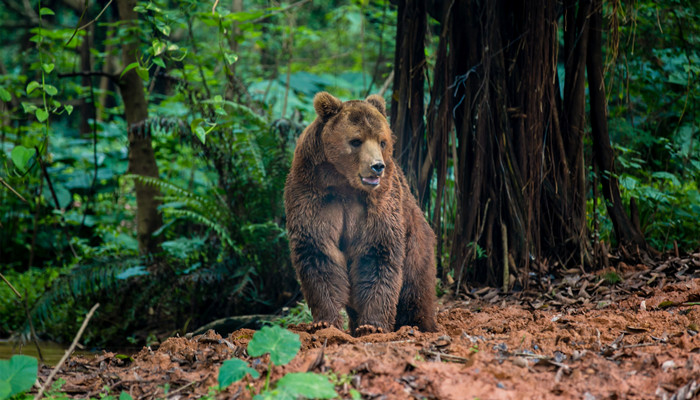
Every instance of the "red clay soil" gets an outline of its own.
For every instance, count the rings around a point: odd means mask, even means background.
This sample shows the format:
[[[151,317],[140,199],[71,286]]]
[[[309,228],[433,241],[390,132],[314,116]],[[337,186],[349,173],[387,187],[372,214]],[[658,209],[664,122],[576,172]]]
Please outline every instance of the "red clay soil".
[[[342,398],[350,398],[350,389],[356,389],[364,398],[397,399],[646,399],[688,399],[700,397],[700,257],[699,253],[685,258],[672,258],[654,266],[618,264],[614,272],[587,274],[572,270],[561,278],[533,283],[528,291],[503,296],[498,289],[484,288],[442,303],[439,314],[440,332],[427,334],[405,326],[399,332],[354,338],[334,327],[311,333],[305,324],[289,328],[301,336],[302,350],[289,365],[273,368],[272,383],[288,372],[314,371],[340,377],[337,391]],[[145,348],[129,362],[110,352],[91,358],[73,358],[57,376],[66,381],[61,390],[77,397],[97,397],[107,389],[114,395],[126,390],[135,399],[167,398],[172,399],[202,397],[217,383],[218,369],[223,361],[235,356],[248,361],[262,376],[256,380],[247,377],[218,394],[216,398],[249,398],[263,387],[269,358],[250,358],[244,349],[255,331],[243,329],[223,338],[212,331],[192,338],[169,338],[155,350]],[[39,381],[45,380],[51,369],[43,366]],[[621,281],[613,284],[614,276],[619,276]]]

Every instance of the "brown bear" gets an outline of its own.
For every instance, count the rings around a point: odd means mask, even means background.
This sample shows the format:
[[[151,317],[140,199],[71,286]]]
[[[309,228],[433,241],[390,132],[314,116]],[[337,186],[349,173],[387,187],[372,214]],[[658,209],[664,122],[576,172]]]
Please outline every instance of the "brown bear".
[[[380,96],[371,95],[364,101],[358,100],[343,102],[326,92],[320,92],[313,98],[317,117],[304,131],[298,139],[291,170],[287,178],[284,196],[292,261],[301,284],[302,292],[312,312],[315,329],[333,326],[342,329],[341,309],[345,307],[348,315],[350,332],[357,336],[378,332],[389,332],[402,326],[416,326],[423,331],[437,331],[436,314],[434,235],[410,191],[403,173],[392,158],[393,145],[392,134],[386,118],[385,102]]]

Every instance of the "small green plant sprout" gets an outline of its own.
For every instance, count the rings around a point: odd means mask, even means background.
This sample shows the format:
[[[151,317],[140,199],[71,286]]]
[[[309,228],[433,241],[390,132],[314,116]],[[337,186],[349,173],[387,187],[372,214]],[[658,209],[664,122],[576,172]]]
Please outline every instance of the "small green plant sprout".
[[[37,378],[38,366],[38,362],[36,358],[23,355],[13,355],[10,360],[0,360],[0,400],[5,400],[15,395],[30,390]]]
[[[276,365],[280,366],[288,364],[297,354],[301,347],[299,336],[277,325],[263,327],[260,331],[256,332],[247,347],[248,354],[253,357],[257,357],[269,354],[270,362],[264,388],[260,393],[254,396],[255,400],[266,399],[287,399],[292,400],[300,397],[320,399],[325,399],[337,397],[334,387],[327,377],[313,373],[289,373],[277,381],[274,389],[270,390],[270,379],[272,367]],[[259,373],[242,360],[233,358],[223,363],[218,375],[219,390],[223,390],[231,384],[242,379],[248,374],[254,379],[259,378]]]
[[[602,275],[602,278],[609,284],[614,284],[622,281],[622,279],[619,274],[615,271],[613,270],[609,270]]]

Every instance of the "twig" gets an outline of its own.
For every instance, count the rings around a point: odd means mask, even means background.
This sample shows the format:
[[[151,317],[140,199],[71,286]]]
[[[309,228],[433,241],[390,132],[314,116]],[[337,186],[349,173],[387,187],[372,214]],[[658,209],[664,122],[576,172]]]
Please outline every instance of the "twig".
[[[197,383],[197,381],[193,381],[167,394],[167,398],[171,397],[176,394],[191,386],[196,383]]]
[[[78,31],[86,29],[88,27],[97,21],[111,4],[114,0],[109,0],[109,1],[96,17],[94,19],[80,27],[76,28],[72,35],[67,42],[65,46],[68,46],[72,40],[76,35]]]
[[[99,307],[99,303],[96,303],[88,313],[73,341],[70,347],[66,351],[64,355],[59,362],[54,368],[38,393],[33,400],[39,400],[42,396],[47,387],[50,385],[56,374],[68,358],[72,353],[77,345],[79,340],[83,333],[89,321],[92,317],[95,311]]]
[[[378,93],[378,95],[383,97],[389,86],[393,80],[396,73],[392,70],[380,89]]]
[[[444,361],[460,363],[469,363],[469,358],[442,353],[426,349],[422,349],[420,352],[427,355],[438,357]]]
[[[17,192],[1,177],[0,178],[0,183],[1,183],[13,193],[23,201],[26,203],[28,203],[28,201],[21,195]]]
[[[30,330],[32,339],[36,347],[39,358],[42,363],[45,363],[38,341],[38,340],[29,311],[27,304],[24,298],[4,276],[0,272],[0,277],[10,288],[15,294],[19,298],[20,302],[23,306],[27,320],[30,326]]]
[[[65,236],[68,246],[71,251],[72,255],[76,258],[78,257],[77,253],[74,248],[70,240],[70,237],[67,232],[65,222],[64,211],[61,207],[45,164],[42,160],[38,147],[35,147],[38,162],[46,180],[53,199],[55,204],[56,209],[61,210],[61,223],[60,225]]]

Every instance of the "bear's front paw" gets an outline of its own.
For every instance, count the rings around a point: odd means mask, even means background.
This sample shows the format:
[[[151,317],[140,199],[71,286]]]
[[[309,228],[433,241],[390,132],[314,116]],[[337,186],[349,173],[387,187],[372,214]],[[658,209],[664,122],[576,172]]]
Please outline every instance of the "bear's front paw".
[[[384,329],[380,327],[378,327],[371,325],[359,325],[355,331],[355,336],[362,336],[371,334],[376,333],[384,333]]]
[[[320,322],[315,322],[311,324],[310,329],[311,332],[313,332],[331,327],[333,324],[327,321],[318,321]]]

